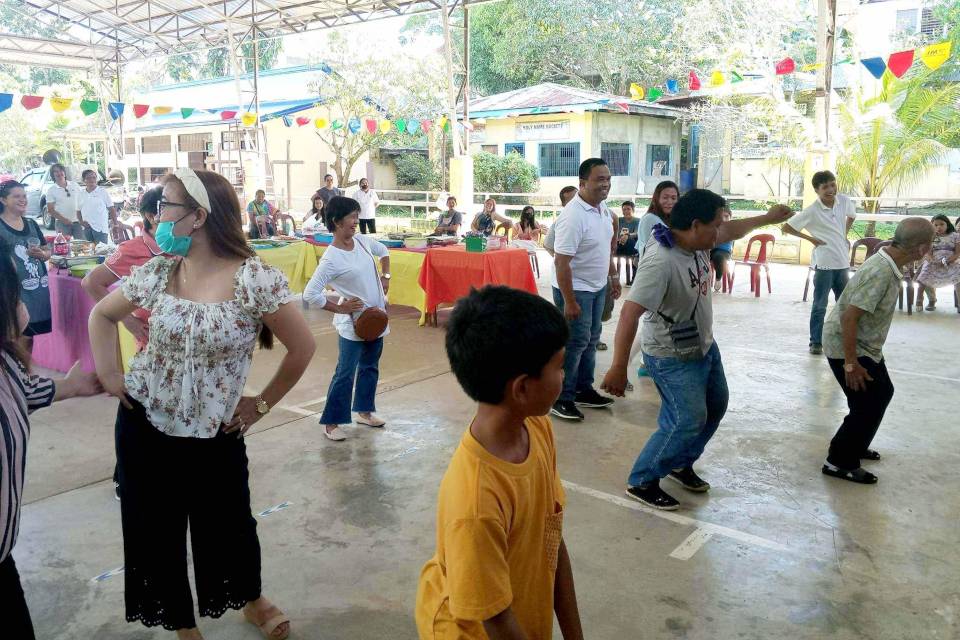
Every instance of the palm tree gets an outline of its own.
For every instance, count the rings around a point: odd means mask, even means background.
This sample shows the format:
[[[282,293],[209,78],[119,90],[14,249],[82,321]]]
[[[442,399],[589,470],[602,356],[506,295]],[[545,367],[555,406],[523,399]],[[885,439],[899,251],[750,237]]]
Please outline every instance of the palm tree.
[[[840,109],[840,127],[844,135],[837,167],[840,184],[866,198],[880,198],[891,186],[910,186],[917,183],[928,170],[944,159],[948,149],[946,144],[955,143],[960,135],[960,118],[956,115],[960,104],[960,82],[931,83],[931,72],[923,72],[898,80],[888,72],[883,78],[881,92],[875,97],[864,100],[861,95],[856,95]],[[865,206],[873,214],[878,210],[879,200],[868,200]],[[875,234],[875,222],[870,222],[867,235]]]

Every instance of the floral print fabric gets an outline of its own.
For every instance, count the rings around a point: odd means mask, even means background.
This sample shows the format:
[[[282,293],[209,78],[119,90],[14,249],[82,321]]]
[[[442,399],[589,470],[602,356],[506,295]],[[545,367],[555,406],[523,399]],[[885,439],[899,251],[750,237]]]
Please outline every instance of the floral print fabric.
[[[279,270],[263,264],[258,257],[248,258],[237,271],[234,284],[235,298],[224,302],[202,303],[175,297],[166,292],[168,277],[176,261],[160,255],[133,271],[120,290],[131,303],[150,311],[148,346],[134,357],[125,379],[128,394],[145,406],[150,423],[162,433],[180,437],[213,438],[223,423],[231,418],[243,391],[264,314],[273,313],[293,298],[285,277]]]

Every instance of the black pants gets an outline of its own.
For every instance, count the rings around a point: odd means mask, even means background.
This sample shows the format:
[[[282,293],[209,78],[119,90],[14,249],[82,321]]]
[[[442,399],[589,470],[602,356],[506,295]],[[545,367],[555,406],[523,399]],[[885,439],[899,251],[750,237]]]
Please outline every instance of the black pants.
[[[359,219],[360,232],[363,234],[373,234],[377,233],[376,228],[376,223],[375,219]]]
[[[845,470],[852,470],[860,467],[860,460],[870,445],[878,429],[894,393],[894,388],[887,371],[884,361],[877,363],[867,357],[860,357],[858,361],[874,380],[867,381],[865,391],[854,391],[846,385],[843,359],[828,359],[829,364],[848,400],[849,412],[831,442],[827,459],[830,464]]]
[[[2,606],[3,615],[0,621],[0,629],[2,629],[2,637],[20,640],[34,640],[35,636],[29,612],[21,585],[19,575],[13,558],[10,554],[0,565],[0,602]]]
[[[714,268],[716,282],[720,282],[725,272],[725,264],[731,256],[730,252],[722,249],[711,249],[710,260]]]
[[[125,599],[127,620],[174,630],[196,626],[187,568],[187,530],[189,526],[200,616],[219,617],[228,609],[237,609],[260,597],[260,547],[250,506],[247,461],[244,440],[221,432],[213,439],[166,436],[151,425],[142,406],[134,401],[132,410],[119,406],[115,430],[118,464],[125,565]]]

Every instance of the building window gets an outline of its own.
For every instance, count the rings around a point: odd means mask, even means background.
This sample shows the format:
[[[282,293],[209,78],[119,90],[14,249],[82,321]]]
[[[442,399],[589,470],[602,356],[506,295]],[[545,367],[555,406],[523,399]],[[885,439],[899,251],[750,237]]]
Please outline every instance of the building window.
[[[134,185],[138,183],[138,169],[135,167],[130,167],[127,171],[127,180],[128,184]]]
[[[208,146],[212,141],[212,135],[209,133],[196,133],[192,134],[183,134],[178,136],[178,145],[179,151],[186,152],[204,152],[208,151]]]
[[[769,144],[769,135],[765,132],[759,132],[756,137],[757,143],[763,145]]]
[[[646,176],[665,176],[670,175],[671,161],[671,147],[668,145],[647,145],[646,158]]]
[[[498,146],[495,144],[481,144],[481,151],[493,155],[498,155]]]
[[[539,171],[541,177],[573,177],[578,175],[580,160],[580,142],[570,143],[540,143],[539,148]]]
[[[601,158],[607,163],[611,176],[630,176],[630,143],[607,143],[605,142],[601,144]]]
[[[149,136],[141,138],[141,148],[143,153],[163,153],[171,151],[171,136]]]
[[[153,167],[151,168],[141,168],[141,182],[147,185],[164,176],[170,169]]]
[[[124,154],[136,154],[136,142],[134,138],[124,138]]]
[[[896,15],[895,32],[900,33],[914,34],[918,31],[917,26],[918,9],[907,9],[897,10]]]
[[[229,130],[221,133],[221,147],[223,151],[240,150],[256,151],[256,147],[255,138],[240,130]]]
[[[517,142],[513,143],[504,143],[504,154],[505,156],[511,153],[518,153],[522,158],[525,154],[525,143],[521,142]]]
[[[938,39],[944,36],[945,32],[943,23],[935,17],[933,9],[929,8],[923,8],[921,12],[920,30],[924,35],[934,39]]]

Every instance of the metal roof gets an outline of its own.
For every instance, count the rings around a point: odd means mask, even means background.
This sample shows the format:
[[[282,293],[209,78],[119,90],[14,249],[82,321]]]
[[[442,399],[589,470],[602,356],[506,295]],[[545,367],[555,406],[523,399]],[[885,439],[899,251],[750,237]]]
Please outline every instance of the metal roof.
[[[24,15],[58,31],[61,36],[54,39],[16,38],[23,41],[35,40],[34,47],[44,43],[46,51],[23,57],[25,42],[13,43],[8,35],[0,34],[0,60],[63,67],[77,67],[76,57],[119,62],[225,46],[251,39],[255,29],[258,38],[264,39],[438,10],[443,6],[441,0],[58,0],[19,0]],[[448,11],[462,5],[475,5],[492,0],[447,0]],[[58,51],[55,47],[86,47],[86,50]]]
[[[544,83],[536,85],[472,100],[470,101],[470,118],[487,118],[580,110],[587,111],[607,111],[670,117],[674,117],[681,112],[674,107],[647,101],[639,101],[626,97],[553,83]],[[458,107],[462,114],[462,104]]]

